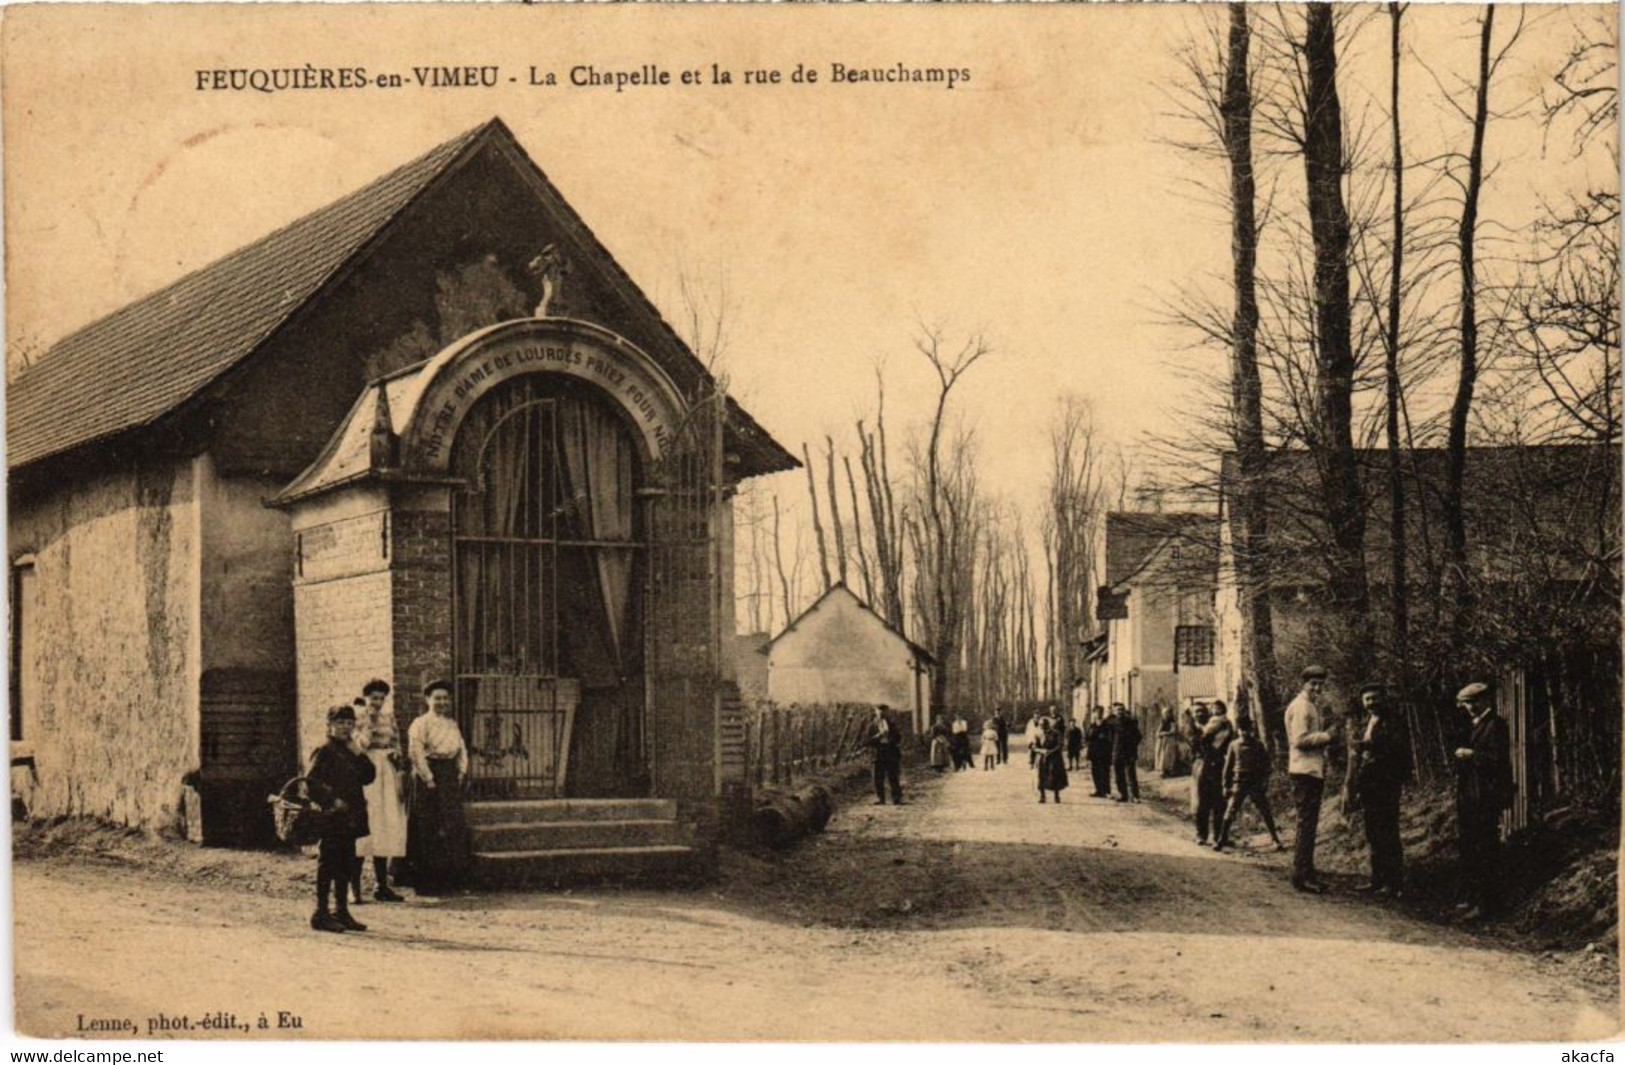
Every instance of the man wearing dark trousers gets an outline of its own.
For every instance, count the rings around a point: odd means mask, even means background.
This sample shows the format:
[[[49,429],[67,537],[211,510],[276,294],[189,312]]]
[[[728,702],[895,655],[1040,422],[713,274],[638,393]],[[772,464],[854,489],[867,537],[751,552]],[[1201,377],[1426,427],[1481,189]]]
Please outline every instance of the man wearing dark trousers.
[[[1197,777],[1196,842],[1200,845],[1207,845],[1211,829],[1212,838],[1217,842],[1225,810],[1225,785],[1224,780],[1226,755],[1236,733],[1227,715],[1215,713],[1197,735]]]
[[[888,705],[880,704],[874,707],[874,716],[861,743],[873,751],[873,781],[878,805],[884,805],[888,786],[893,804],[903,804],[900,776],[902,757],[902,734],[890,717]]]
[[[1114,709],[1116,716],[1113,727],[1112,761],[1118,793],[1115,802],[1140,802],[1140,796],[1137,775],[1137,755],[1142,736],[1138,723],[1123,703],[1115,703]]]
[[[1001,710],[995,713],[993,722],[997,737],[997,762],[1002,765],[1008,762],[1009,745],[1008,740],[1009,724]]]
[[[1314,858],[1326,766],[1326,750],[1335,738],[1320,701],[1326,684],[1327,670],[1312,665],[1302,671],[1303,687],[1287,708],[1285,718],[1288,746],[1288,770],[1297,818],[1292,885],[1299,891],[1321,894],[1326,890],[1315,871]]]
[[[1500,818],[1511,803],[1515,793],[1510,754],[1510,735],[1506,722],[1498,715],[1486,684],[1473,683],[1462,689],[1457,698],[1459,713],[1453,751],[1464,898],[1457,908],[1466,910],[1463,920],[1474,920],[1495,915],[1501,904]]]
[[[1402,722],[1389,706],[1382,685],[1366,684],[1361,691],[1362,706],[1368,716],[1362,733],[1356,744],[1355,793],[1362,810],[1370,855],[1371,880],[1359,890],[1399,897],[1402,893],[1403,857],[1399,820],[1402,790],[1412,774],[1410,744]]]
[[[1109,797],[1111,786],[1111,766],[1113,742],[1112,737],[1113,726],[1102,707],[1097,706],[1092,709],[1092,718],[1086,734],[1086,755],[1090,766],[1095,796],[1103,798]]]

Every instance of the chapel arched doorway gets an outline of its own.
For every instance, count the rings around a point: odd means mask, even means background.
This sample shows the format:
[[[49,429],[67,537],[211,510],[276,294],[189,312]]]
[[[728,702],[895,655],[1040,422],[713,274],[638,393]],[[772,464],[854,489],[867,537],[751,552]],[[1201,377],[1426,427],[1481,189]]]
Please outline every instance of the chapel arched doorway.
[[[639,501],[645,466],[631,429],[618,407],[594,385],[566,375],[539,373],[510,377],[478,400],[457,430],[450,466],[464,486],[454,494],[452,524],[453,653],[458,711],[470,751],[471,793],[475,799],[642,795],[648,790],[642,621],[647,559]]]

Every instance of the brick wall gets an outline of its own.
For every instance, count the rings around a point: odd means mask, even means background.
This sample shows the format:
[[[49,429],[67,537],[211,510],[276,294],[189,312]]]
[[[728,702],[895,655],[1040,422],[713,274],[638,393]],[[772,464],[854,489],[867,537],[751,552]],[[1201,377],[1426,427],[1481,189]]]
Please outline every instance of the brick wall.
[[[294,511],[293,522],[295,545],[294,604],[297,650],[298,754],[303,761],[324,740],[326,710],[332,705],[352,702],[368,678],[392,676],[392,625],[388,534],[393,520],[380,493],[337,493],[331,500]]]
[[[410,508],[395,511],[391,541],[394,584],[391,651],[396,692],[394,706],[402,729],[427,708],[420,691],[428,681],[452,676],[452,580],[450,512],[439,499],[421,497],[403,501]]]

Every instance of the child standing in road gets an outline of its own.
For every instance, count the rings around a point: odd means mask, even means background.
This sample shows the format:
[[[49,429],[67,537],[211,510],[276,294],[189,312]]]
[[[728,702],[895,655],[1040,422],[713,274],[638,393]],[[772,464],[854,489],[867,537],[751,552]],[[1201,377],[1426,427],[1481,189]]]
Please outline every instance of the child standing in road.
[[[306,777],[311,799],[325,814],[318,854],[317,883],[317,908],[310,921],[312,929],[329,932],[365,931],[367,927],[351,917],[348,905],[348,891],[358,859],[356,852],[356,840],[368,834],[367,805],[363,788],[375,778],[373,762],[357,748],[352,737],[357,715],[353,707],[344,705],[331,708],[327,713],[328,741],[314,752]],[[333,900],[333,909],[329,909],[329,894]]]
[[[981,738],[981,748],[984,771],[990,771],[994,769],[997,763],[998,753],[998,734],[996,726],[990,719],[985,725]]]

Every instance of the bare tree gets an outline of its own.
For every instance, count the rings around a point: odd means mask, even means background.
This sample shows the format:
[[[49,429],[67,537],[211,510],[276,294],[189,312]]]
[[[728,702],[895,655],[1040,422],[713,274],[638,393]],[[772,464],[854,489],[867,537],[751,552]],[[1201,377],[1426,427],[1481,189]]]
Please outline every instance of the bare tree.
[[[833,439],[826,434],[827,489],[830,511],[838,578],[842,585],[848,585],[848,577],[846,545],[839,505],[839,495],[835,473],[835,451]]]
[[[950,672],[955,669],[961,606],[959,572],[963,530],[950,511],[970,500],[955,497],[969,473],[968,464],[957,463],[952,481],[945,481],[942,469],[943,436],[952,391],[965,374],[992,350],[981,335],[972,335],[955,348],[939,327],[922,325],[914,346],[932,367],[939,385],[924,461],[923,503],[930,548],[923,556],[930,564],[922,569],[921,578],[929,582],[930,595],[928,631],[935,644],[930,648],[940,667],[933,675],[932,706],[946,706]]]
[[[779,500],[776,493],[773,498],[773,555],[780,586],[782,607],[786,625],[795,618],[795,603],[792,597],[790,578],[785,569],[782,550],[781,523],[781,512]]]
[[[1476,245],[1479,198],[1483,180],[1484,141],[1488,117],[1488,100],[1495,5],[1486,5],[1480,37],[1478,79],[1458,236],[1461,291],[1459,369],[1456,390],[1450,413],[1447,443],[1448,454],[1445,511],[1452,610],[1452,634],[1459,634],[1467,612],[1466,545],[1463,498],[1468,420],[1478,376],[1478,347]]]
[[[816,539],[822,582],[820,591],[828,590],[833,584],[824,530],[820,518],[815,474],[808,445],[803,441],[804,463],[807,475],[809,500],[811,508],[811,519]]]
[[[1365,661],[1369,645],[1369,591],[1364,552],[1365,515],[1352,435],[1352,397],[1355,369],[1350,327],[1349,221],[1342,194],[1344,171],[1342,114],[1337,85],[1337,45],[1331,6],[1319,4],[1306,7],[1302,49],[1307,72],[1303,119],[1303,154],[1314,261],[1315,330],[1318,341],[1314,448],[1320,470],[1323,509],[1330,529],[1327,588],[1332,607],[1340,621],[1347,666]]]
[[[855,480],[849,455],[845,455],[843,459],[850,499],[854,527],[853,538],[859,573],[863,587],[865,601],[873,606],[875,602],[875,589],[872,570],[869,561],[869,550],[865,544],[860,504]]]
[[[1259,316],[1256,291],[1258,232],[1252,140],[1253,107],[1249,58],[1251,35],[1245,3],[1229,5],[1229,33],[1222,102],[1220,108],[1222,138],[1230,168],[1231,234],[1234,304],[1231,332],[1231,425],[1240,488],[1234,503],[1241,536],[1235,553],[1237,591],[1242,623],[1242,678],[1271,743],[1283,751],[1285,735],[1274,658],[1273,612],[1270,597],[1268,505],[1265,480],[1267,458],[1263,418],[1263,398],[1257,351]]]
[[[731,340],[731,321],[734,305],[726,278],[720,277],[713,281],[703,281],[688,271],[681,271],[678,277],[678,294],[681,310],[681,327],[689,347],[714,376],[726,368],[728,351]]]
[[[1090,628],[1090,606],[1094,592],[1094,558],[1097,529],[1102,525],[1106,491],[1103,464],[1088,402],[1074,395],[1059,398],[1050,431],[1051,452],[1048,491],[1041,527],[1051,571],[1047,585],[1049,616],[1047,661],[1053,663],[1049,694],[1053,697],[1072,684],[1081,673],[1082,640]]]
[[[1402,4],[1393,0],[1387,5],[1390,21],[1390,114],[1393,194],[1391,255],[1386,324],[1384,332],[1385,352],[1384,377],[1385,391],[1386,469],[1389,500],[1389,594],[1391,662],[1403,711],[1411,725],[1409,732],[1414,744],[1420,734],[1406,668],[1406,653],[1409,646],[1409,589],[1408,584],[1406,514],[1402,461],[1401,411],[1403,388],[1400,372],[1400,356],[1405,240],[1404,161],[1400,105],[1401,35]]]
[[[1521,359],[1538,392],[1547,396],[1554,415],[1539,428],[1541,437],[1590,439],[1615,444],[1621,439],[1620,392],[1620,199],[1617,183],[1591,187],[1546,212],[1548,216],[1536,223],[1534,235],[1540,250],[1530,278],[1518,291],[1517,334]],[[1618,24],[1611,11],[1577,11],[1575,41],[1542,98],[1541,112],[1549,130],[1569,127],[1575,154],[1605,149],[1617,175],[1619,166],[1618,119]]]

